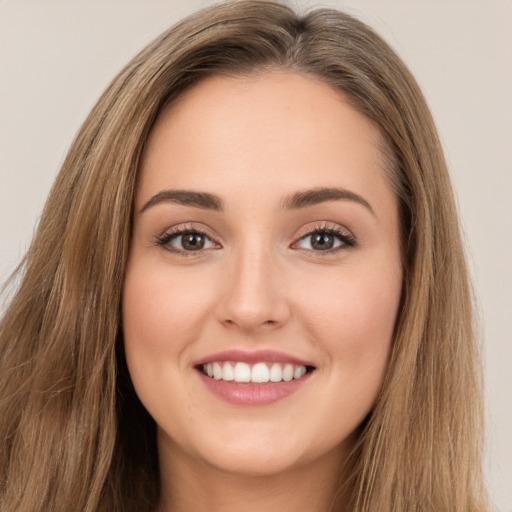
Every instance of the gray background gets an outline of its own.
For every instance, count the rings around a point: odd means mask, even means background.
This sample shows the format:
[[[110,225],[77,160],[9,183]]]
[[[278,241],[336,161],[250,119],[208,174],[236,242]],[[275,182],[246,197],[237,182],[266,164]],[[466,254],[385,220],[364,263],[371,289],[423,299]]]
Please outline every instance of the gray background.
[[[500,512],[512,512],[512,321],[512,97],[512,4],[510,0],[420,0],[298,1],[292,5],[311,6],[329,5],[346,9],[376,28],[395,48],[408,64],[422,86],[436,119],[454,181],[466,236],[468,253],[480,306],[486,385],[487,430],[486,475],[494,503]],[[27,247],[52,182],[76,131],[102,91],[120,68],[142,47],[175,21],[212,1],[186,0],[60,0],[0,0],[0,283],[6,279]]]

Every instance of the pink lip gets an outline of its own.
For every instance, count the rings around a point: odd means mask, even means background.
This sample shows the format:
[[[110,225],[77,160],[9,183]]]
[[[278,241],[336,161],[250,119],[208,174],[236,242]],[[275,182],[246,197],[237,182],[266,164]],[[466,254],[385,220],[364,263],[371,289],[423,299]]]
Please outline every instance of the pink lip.
[[[196,361],[193,366],[197,369],[198,374],[204,384],[214,395],[231,404],[249,406],[260,406],[270,404],[278,401],[293,394],[308,381],[312,374],[310,372],[300,378],[286,382],[282,381],[277,383],[269,382],[264,384],[227,382],[209,377],[202,372],[202,366],[208,363],[225,361],[242,362],[250,364],[261,362],[279,362],[312,367],[312,363],[282,352],[271,350],[246,351],[238,350],[226,350],[209,355]]]
[[[193,366],[198,366],[209,363],[223,361],[237,361],[248,363],[248,364],[260,362],[280,362],[306,366],[314,366],[311,362],[305,361],[285,353],[271,350],[260,350],[251,352],[239,350],[227,350],[212,354],[193,363]]]
[[[311,372],[306,373],[303,377],[286,382],[282,381],[277,383],[270,382],[262,384],[250,383],[240,383],[217,380],[206,375],[202,371],[202,366],[208,363],[225,361],[242,362],[249,364],[261,362],[278,362],[313,367],[314,365],[309,362],[279,351],[270,350],[246,351],[233,349],[219,352],[209,355],[196,361],[193,365],[202,381],[210,392],[228,403],[241,406],[260,406],[270,404],[278,401],[293,394],[308,381],[312,374]]]
[[[258,384],[250,383],[239,383],[216,380],[207,376],[198,370],[198,374],[205,385],[214,395],[231,404],[242,406],[259,406],[271,404],[287,397],[294,393],[303,385],[308,381],[313,373],[308,373],[301,378],[286,382]]]

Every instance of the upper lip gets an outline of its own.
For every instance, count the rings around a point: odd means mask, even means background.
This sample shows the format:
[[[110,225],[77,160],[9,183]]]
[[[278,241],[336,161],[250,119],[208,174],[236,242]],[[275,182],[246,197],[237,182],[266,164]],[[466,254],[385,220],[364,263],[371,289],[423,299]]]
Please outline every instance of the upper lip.
[[[250,364],[261,362],[280,362],[313,367],[314,365],[310,362],[282,352],[270,350],[247,351],[236,349],[217,352],[209,355],[196,361],[193,366],[198,366],[214,362],[224,361],[243,362]]]

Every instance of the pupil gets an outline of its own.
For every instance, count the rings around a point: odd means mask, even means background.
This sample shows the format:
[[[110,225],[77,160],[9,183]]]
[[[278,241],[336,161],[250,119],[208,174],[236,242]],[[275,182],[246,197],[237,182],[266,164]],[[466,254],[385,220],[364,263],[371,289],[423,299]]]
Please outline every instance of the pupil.
[[[187,234],[182,236],[182,244],[184,249],[191,250],[199,250],[203,248],[204,244],[204,237],[201,235],[196,233]]]
[[[324,250],[331,249],[334,244],[334,240],[332,236],[328,234],[322,233],[318,233],[313,235],[312,244],[313,249]]]

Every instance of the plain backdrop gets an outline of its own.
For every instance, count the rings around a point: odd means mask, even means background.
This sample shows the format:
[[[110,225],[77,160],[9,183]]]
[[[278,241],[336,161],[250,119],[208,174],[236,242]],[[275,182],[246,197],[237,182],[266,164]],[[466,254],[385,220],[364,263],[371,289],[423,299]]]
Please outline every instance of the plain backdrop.
[[[512,512],[512,153],[512,4],[510,0],[414,0],[306,1],[296,0],[290,4],[304,7],[331,6],[343,8],[370,24],[391,43],[416,75],[434,114],[452,174],[466,236],[468,253],[480,306],[486,386],[487,428],[486,473],[492,499],[500,512]],[[212,1],[186,0],[0,0],[0,283],[7,278],[28,246],[50,187],[75,133],[101,92],[120,69],[134,54],[175,21]]]

